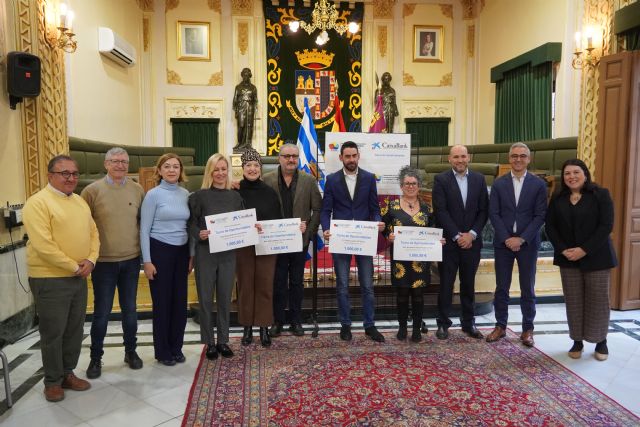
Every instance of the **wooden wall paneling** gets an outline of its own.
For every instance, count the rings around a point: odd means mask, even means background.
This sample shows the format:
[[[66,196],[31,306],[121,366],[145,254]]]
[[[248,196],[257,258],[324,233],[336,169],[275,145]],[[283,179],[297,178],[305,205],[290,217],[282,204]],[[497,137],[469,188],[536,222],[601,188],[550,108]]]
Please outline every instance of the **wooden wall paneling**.
[[[630,115],[632,58],[633,54],[629,52],[625,52],[603,57],[599,66],[600,71],[596,147],[596,169],[599,183],[610,190],[615,205],[615,213],[612,237],[620,265],[612,271],[611,290],[611,308],[624,309],[640,307],[640,299],[637,306],[628,297],[634,294],[633,289],[638,287],[632,280],[640,280],[638,274],[634,275],[633,264],[640,264],[640,259],[633,256],[640,256],[640,252],[632,250],[632,245],[640,244],[640,233],[631,234],[633,216],[640,217],[640,209],[633,207],[640,206],[640,197],[634,196],[640,184],[640,171],[636,166],[640,144],[636,139],[630,138],[630,120],[634,122],[634,117]]]

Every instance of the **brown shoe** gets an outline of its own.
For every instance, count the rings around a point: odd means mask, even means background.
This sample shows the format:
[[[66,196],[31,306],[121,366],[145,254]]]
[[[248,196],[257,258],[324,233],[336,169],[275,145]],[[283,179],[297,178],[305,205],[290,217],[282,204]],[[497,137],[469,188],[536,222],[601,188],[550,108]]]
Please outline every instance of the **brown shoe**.
[[[496,326],[492,332],[488,335],[487,334],[486,341],[489,342],[495,342],[502,338],[506,337],[506,333],[505,328],[504,328],[500,326]]]
[[[65,389],[70,389],[76,391],[84,391],[90,388],[91,384],[87,381],[77,377],[72,373],[70,373],[65,375],[64,379],[61,386]]]
[[[61,386],[56,384],[57,385],[48,385],[50,386],[45,385],[44,394],[47,401],[52,402],[58,402],[63,400],[65,396],[64,391]]]
[[[533,347],[534,345],[533,330],[526,330],[528,331],[523,331],[520,337],[521,342],[526,346],[529,347]]]

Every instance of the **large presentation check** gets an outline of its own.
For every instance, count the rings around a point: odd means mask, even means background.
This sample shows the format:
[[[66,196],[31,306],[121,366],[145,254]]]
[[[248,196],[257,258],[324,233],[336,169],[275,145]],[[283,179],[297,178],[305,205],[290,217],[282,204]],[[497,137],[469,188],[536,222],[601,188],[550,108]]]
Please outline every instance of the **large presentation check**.
[[[442,261],[442,246],[441,241],[443,230],[438,228],[419,227],[409,226],[394,226],[394,230],[395,238],[393,244],[393,259],[401,261]]]
[[[206,216],[205,220],[207,228],[211,233],[209,236],[209,245],[210,253],[220,252],[258,244],[258,233],[255,227],[256,221],[256,213],[255,209],[247,209],[238,211]]]
[[[256,255],[264,255],[297,252],[301,252],[303,243],[302,234],[300,230],[301,218],[287,218],[289,219],[260,221],[262,228],[262,233],[259,234],[259,243],[255,246]]]
[[[331,220],[330,231],[331,235],[329,245],[329,252],[334,253],[372,256],[376,254],[378,235],[378,223],[373,221]]]

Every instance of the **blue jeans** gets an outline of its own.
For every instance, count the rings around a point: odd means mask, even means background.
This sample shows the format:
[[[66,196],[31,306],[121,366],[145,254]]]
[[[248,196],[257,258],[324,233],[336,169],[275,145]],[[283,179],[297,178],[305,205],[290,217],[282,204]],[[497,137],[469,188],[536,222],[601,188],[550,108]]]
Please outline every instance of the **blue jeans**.
[[[349,286],[349,272],[351,259],[352,255],[342,254],[332,254],[336,279],[336,287],[338,307],[338,314],[340,323],[345,326],[351,326],[350,311]],[[363,311],[363,326],[366,328],[374,326],[374,319],[375,303],[373,285],[372,281],[373,275],[373,258],[370,256],[365,256],[355,255],[358,272],[358,278],[361,290]]]
[[[104,353],[103,346],[116,288],[117,286],[122,317],[122,325],[124,336],[125,353],[136,350],[137,317],[136,304],[138,280],[140,269],[140,259],[137,257],[133,259],[116,262],[97,262],[91,275],[92,279],[94,296],[94,310],[91,328],[91,345],[90,358],[99,359]]]

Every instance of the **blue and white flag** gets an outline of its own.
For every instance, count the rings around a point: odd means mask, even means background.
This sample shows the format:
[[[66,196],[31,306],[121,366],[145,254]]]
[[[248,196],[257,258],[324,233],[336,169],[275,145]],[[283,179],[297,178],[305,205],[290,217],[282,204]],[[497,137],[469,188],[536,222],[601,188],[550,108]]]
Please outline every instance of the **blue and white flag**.
[[[324,157],[317,143],[318,140],[316,131],[312,121],[307,99],[305,97],[304,102],[304,113],[297,141],[297,146],[300,154],[299,158],[298,169],[306,172],[315,177],[317,182],[320,193],[324,195],[325,177],[325,168]],[[324,248],[324,241],[322,233],[319,228],[317,233],[318,239],[317,250],[319,251]],[[309,248],[308,259],[312,254],[312,247]]]

